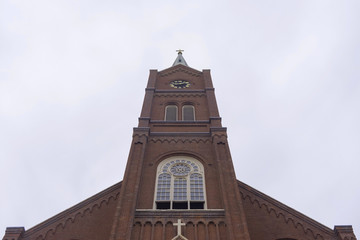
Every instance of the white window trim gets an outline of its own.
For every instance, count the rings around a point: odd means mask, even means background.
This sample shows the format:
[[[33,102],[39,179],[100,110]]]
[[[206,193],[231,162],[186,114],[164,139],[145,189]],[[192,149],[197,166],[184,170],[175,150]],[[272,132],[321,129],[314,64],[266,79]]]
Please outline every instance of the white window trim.
[[[155,186],[154,191],[154,195],[153,208],[154,210],[158,210],[156,207],[156,202],[158,182],[158,177],[162,172],[163,167],[168,163],[178,160],[185,160],[185,162],[189,161],[193,163],[198,167],[198,171],[196,172],[192,170],[188,173],[186,177],[187,179],[187,196],[188,208],[187,210],[193,210],[195,209],[190,209],[190,202],[196,202],[196,200],[192,201],[191,200],[190,174],[194,173],[198,173],[202,175],[203,180],[204,208],[199,210],[207,210],[206,187],[205,174],[203,164],[199,161],[194,158],[187,156],[174,156],[168,158],[164,160],[158,165],[157,169]],[[174,181],[175,177],[169,171],[168,174],[169,172],[171,176],[170,187],[170,209],[167,210],[185,210],[187,209],[172,209],[172,204],[174,201]]]

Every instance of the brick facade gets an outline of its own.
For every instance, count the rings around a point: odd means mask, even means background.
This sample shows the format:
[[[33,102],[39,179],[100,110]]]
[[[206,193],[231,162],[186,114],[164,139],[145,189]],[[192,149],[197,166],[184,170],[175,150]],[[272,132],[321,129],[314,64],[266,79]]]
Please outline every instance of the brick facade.
[[[235,240],[306,239],[356,239],[351,226],[338,226],[332,230],[250,187],[236,179],[227,139],[226,129],[222,126],[216,102],[214,90],[209,70],[198,71],[189,67],[185,64],[177,64],[163,71],[151,70],[146,91],[138,127],[134,128],[132,143],[123,181],[104,191],[26,231],[22,228],[7,228],[3,240],[40,240],[44,239],[79,240],[85,239],[104,240],[162,240],[181,239],[198,240],[207,239],[222,240],[231,239]],[[204,192],[206,193],[204,209],[156,209],[155,197],[158,165],[166,159],[177,156],[194,159],[202,164],[204,172]],[[184,104],[194,106],[195,121],[182,121]],[[177,106],[177,121],[165,121],[165,112],[168,105]],[[187,81],[188,86],[181,88],[174,88],[171,83],[179,80]],[[180,229],[182,235],[178,235],[177,228],[173,225],[180,219],[183,225]]]

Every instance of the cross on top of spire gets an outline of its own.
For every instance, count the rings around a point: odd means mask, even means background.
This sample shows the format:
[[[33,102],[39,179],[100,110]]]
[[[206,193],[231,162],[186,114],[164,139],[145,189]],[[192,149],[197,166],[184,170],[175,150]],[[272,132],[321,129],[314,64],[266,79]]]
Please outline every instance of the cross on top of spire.
[[[178,65],[180,64],[186,66],[188,66],[185,60],[182,55],[182,52],[185,51],[180,49],[175,51],[178,52],[178,55],[173,65],[172,66]]]

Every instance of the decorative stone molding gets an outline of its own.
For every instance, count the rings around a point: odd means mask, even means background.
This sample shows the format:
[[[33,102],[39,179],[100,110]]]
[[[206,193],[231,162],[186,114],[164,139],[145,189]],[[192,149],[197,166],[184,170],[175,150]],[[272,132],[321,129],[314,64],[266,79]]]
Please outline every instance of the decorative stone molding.
[[[185,222],[191,222],[197,225],[199,222],[207,224],[212,223],[218,224],[224,223],[225,217],[225,212],[223,209],[205,210],[192,211],[182,210],[145,210],[137,209],[135,213],[135,221],[140,223],[143,225],[148,222],[153,225],[159,222],[165,223],[171,220],[175,222],[180,218]]]
[[[225,217],[223,213],[220,218],[212,217],[207,218],[197,217],[187,217],[186,214],[182,215],[177,218],[171,214],[167,217],[161,215],[159,219],[154,219],[154,217],[149,216],[149,220],[148,218],[135,217],[133,224],[133,233],[136,239],[161,239],[166,240],[175,239],[179,239],[179,234],[176,234],[176,229],[174,225],[180,218],[183,223],[182,233],[180,239],[184,239],[188,238],[201,240],[202,239],[212,239],[216,240],[225,239],[230,239],[226,236],[227,234],[227,226],[224,221]],[[223,236],[220,239],[220,234]]]
[[[206,138],[180,138],[182,137],[176,138],[161,137],[157,138],[152,138],[151,137],[150,142],[157,143],[209,143],[211,142],[210,139]]]
[[[150,128],[134,128],[133,139],[133,143],[136,144],[143,144],[147,142],[148,141],[149,129]]]
[[[215,144],[225,145],[227,142],[227,134],[223,133],[224,134],[218,133],[214,134],[212,136],[212,142],[217,143]]]
[[[178,67],[167,70],[163,70],[162,72],[159,72],[159,76],[162,77],[170,76],[171,75],[176,73],[181,72],[185,73],[191,76],[198,77],[202,76],[201,75],[201,72],[195,70],[190,68],[189,68]]]
[[[166,97],[164,98],[168,97],[175,98],[173,97],[177,98],[192,97],[206,97],[206,94],[204,93],[157,93],[156,92],[155,97]]]

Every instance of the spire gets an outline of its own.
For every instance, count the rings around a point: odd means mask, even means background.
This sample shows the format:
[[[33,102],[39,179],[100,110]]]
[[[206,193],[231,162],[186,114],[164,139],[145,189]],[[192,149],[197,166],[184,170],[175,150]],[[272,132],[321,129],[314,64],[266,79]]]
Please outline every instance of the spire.
[[[188,66],[185,60],[182,55],[182,52],[185,50],[179,50],[181,49],[175,51],[179,52],[178,53],[178,55],[173,65],[174,66],[180,64],[185,65],[183,66]]]

